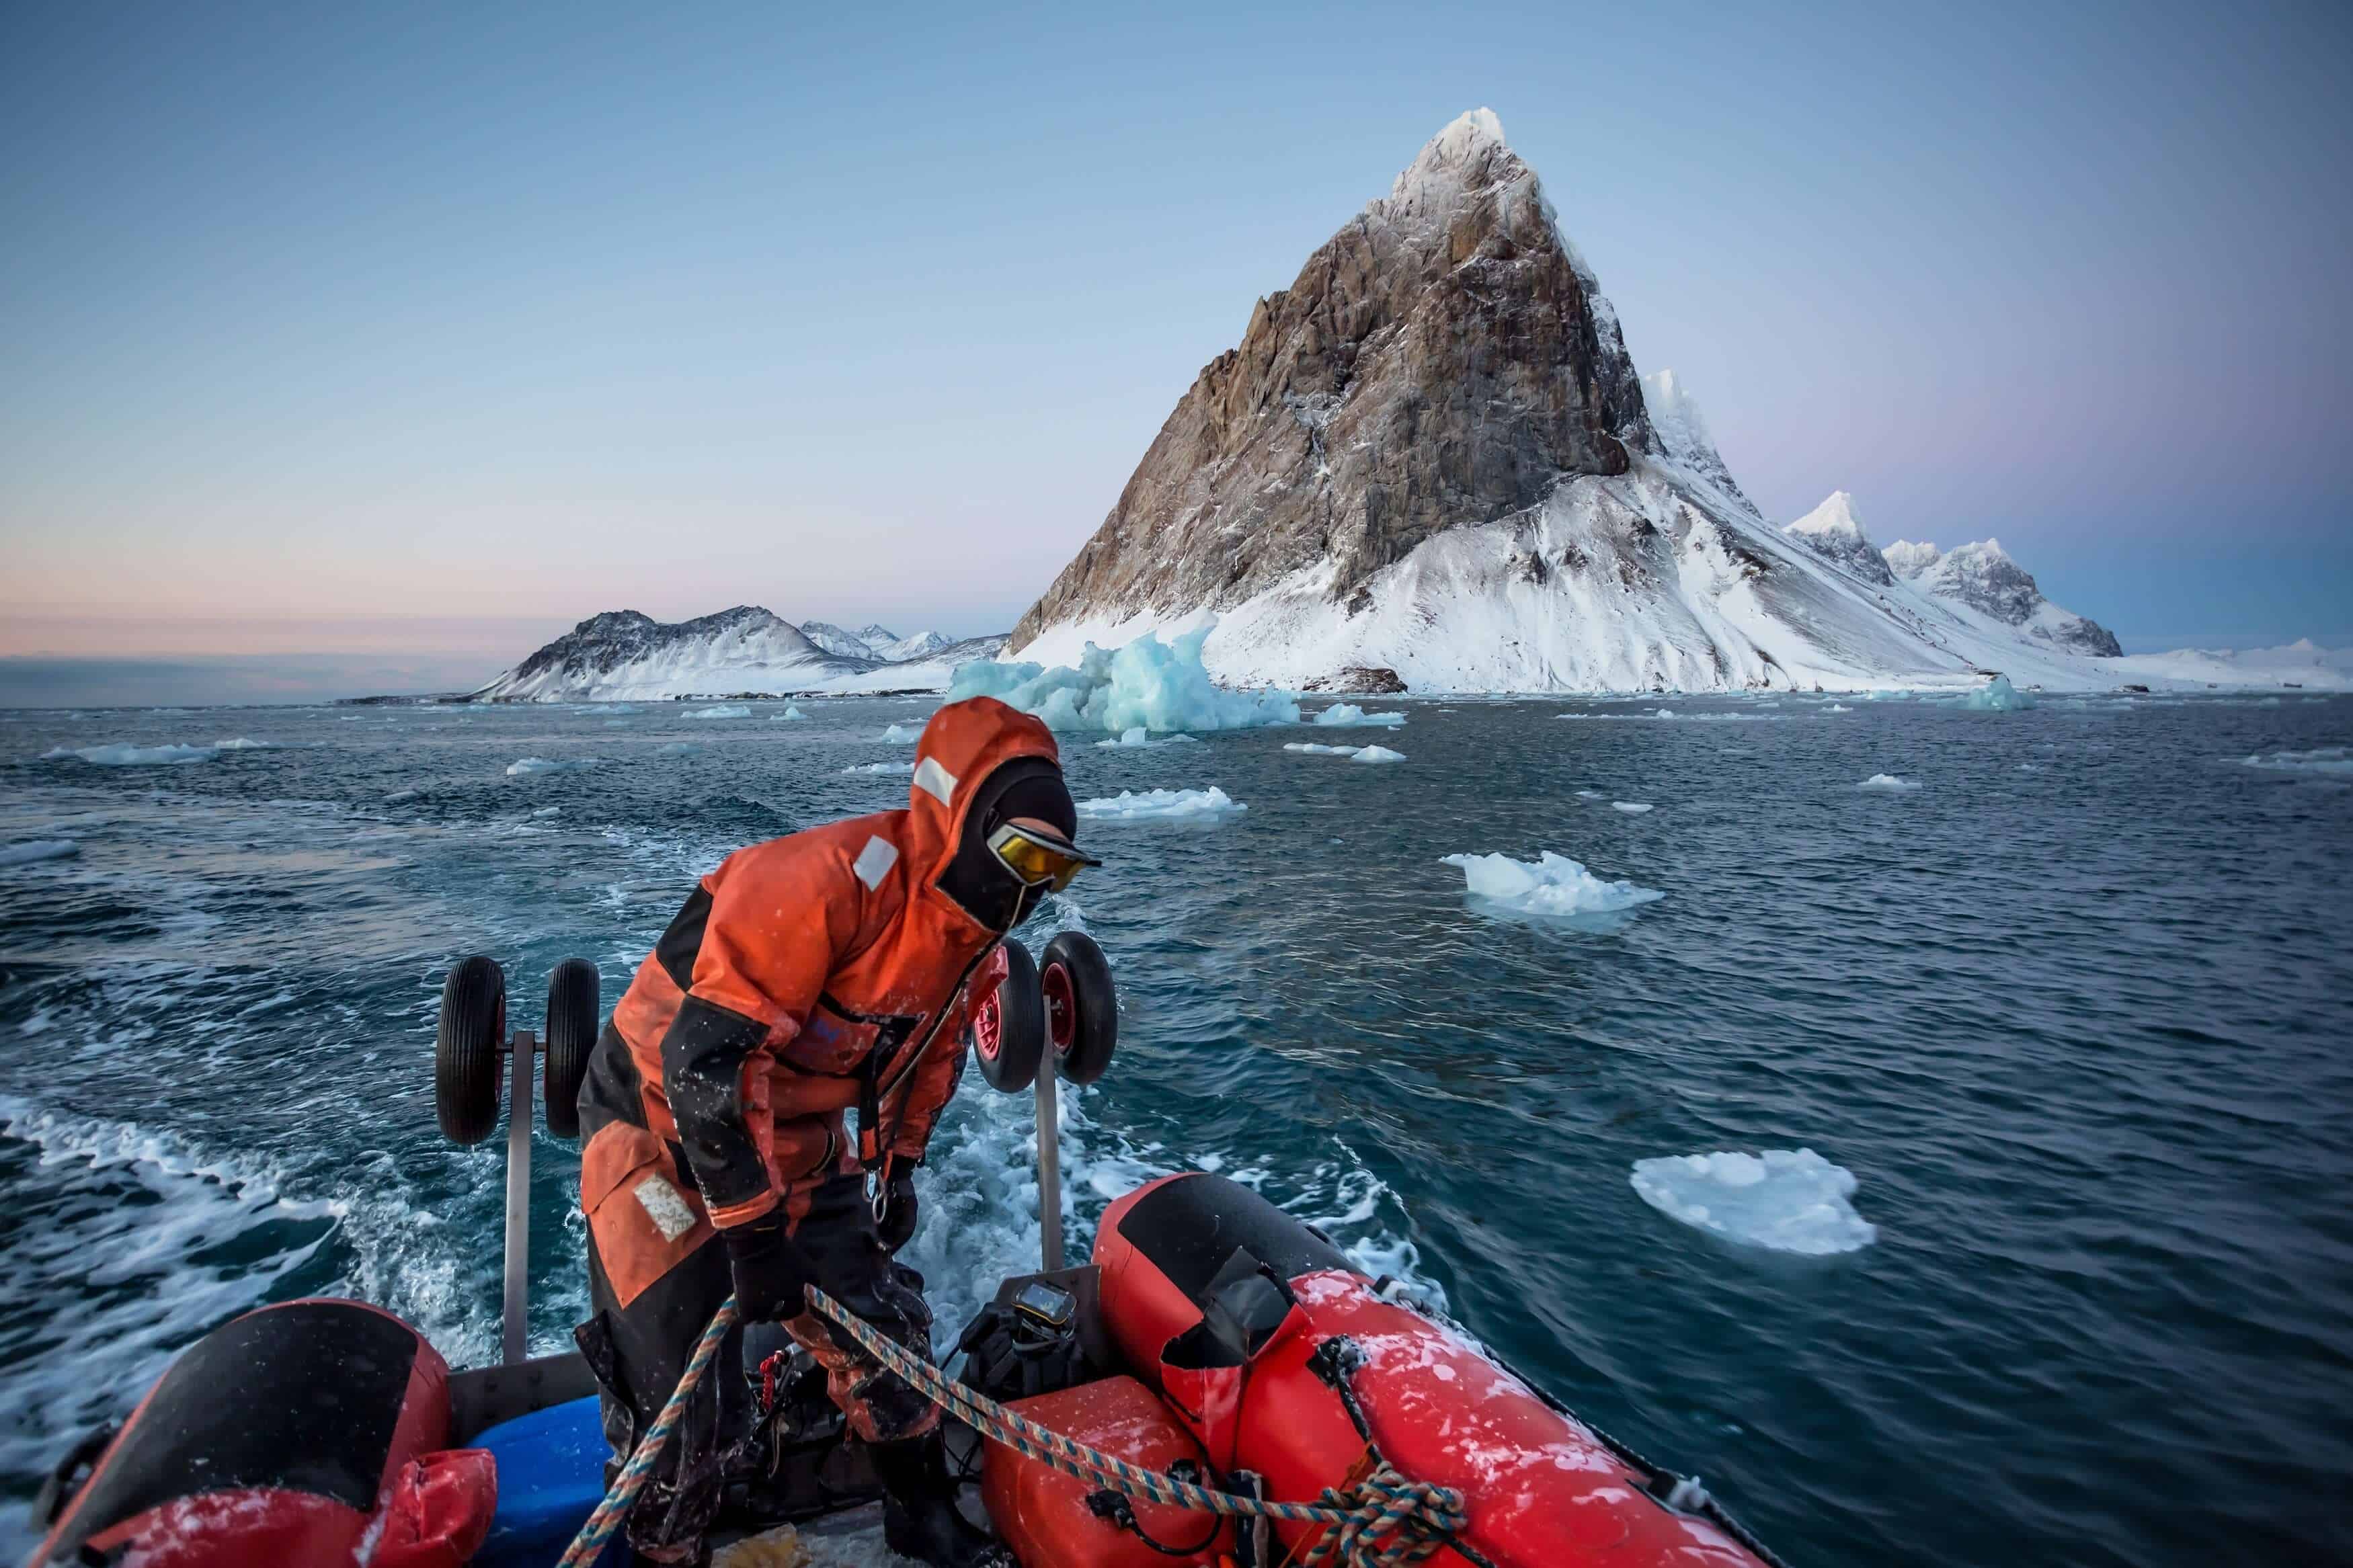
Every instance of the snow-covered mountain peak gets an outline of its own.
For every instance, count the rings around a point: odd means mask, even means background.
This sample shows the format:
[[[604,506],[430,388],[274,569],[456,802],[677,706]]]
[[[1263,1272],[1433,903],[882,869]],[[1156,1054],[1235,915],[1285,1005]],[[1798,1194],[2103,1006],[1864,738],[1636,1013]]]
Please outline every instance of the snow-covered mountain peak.
[[[1783,531],[1818,555],[1842,567],[1874,585],[1888,586],[1894,581],[1887,560],[1873,544],[1853,507],[1852,495],[1841,490],[1834,492],[1810,513],[1788,525]]]
[[[1897,541],[1885,547],[1882,552],[1883,558],[1894,575],[1907,580],[1915,579],[1934,567],[1941,558],[1941,552],[1931,542]]]
[[[1505,142],[1500,123],[1493,111],[1482,108],[1462,114],[1440,132],[1397,178],[1388,197],[1371,204],[1366,217],[1416,230],[1438,227],[1481,196],[1522,184],[1541,199],[1533,172]]]
[[[1715,486],[1752,513],[1755,510],[1736,483],[1715,447],[1701,410],[1674,370],[1663,369],[1641,378],[1643,401],[1660,449],[1669,462],[1681,466],[1698,478]]]

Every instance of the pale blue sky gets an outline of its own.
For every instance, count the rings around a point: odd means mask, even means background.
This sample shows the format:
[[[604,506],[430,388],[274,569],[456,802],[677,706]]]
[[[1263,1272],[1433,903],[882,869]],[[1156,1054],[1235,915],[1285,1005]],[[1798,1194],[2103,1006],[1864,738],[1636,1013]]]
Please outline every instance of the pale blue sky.
[[[1615,301],[1639,365],[1683,373],[1736,474],[1777,521],[1844,487],[1879,539],[2000,537],[2057,599],[2137,640],[2353,636],[2353,119],[2342,81],[2353,38],[2344,5],[1805,6],[1726,16],[1717,5],[883,8],[807,16],[784,6],[96,5],[70,3],[0,9],[0,608],[7,651],[282,652],[292,626],[372,616],[356,642],[480,662],[489,644],[623,604],[669,617],[756,601],[791,616],[1001,630],[1097,524],[1176,397],[1310,253],[1462,109],[1493,106]]]

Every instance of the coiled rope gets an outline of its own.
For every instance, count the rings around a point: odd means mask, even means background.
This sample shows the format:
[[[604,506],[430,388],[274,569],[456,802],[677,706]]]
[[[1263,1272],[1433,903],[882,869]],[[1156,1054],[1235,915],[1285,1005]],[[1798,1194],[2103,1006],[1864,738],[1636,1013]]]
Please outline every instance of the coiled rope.
[[[1401,1568],[1430,1557],[1468,1524],[1461,1493],[1451,1488],[1408,1479],[1377,1454],[1371,1472],[1345,1491],[1326,1488],[1314,1504],[1281,1502],[1218,1491],[1144,1468],[1053,1432],[951,1380],[934,1365],[873,1329],[813,1285],[807,1294],[813,1308],[849,1334],[863,1350],[927,1398],[959,1417],[982,1436],[1082,1481],[1162,1505],[1219,1514],[1324,1526],[1324,1532],[1301,1563],[1303,1568]]]
[[[558,1563],[558,1568],[586,1568],[596,1560],[640,1490],[660,1456],[692,1393],[707,1371],[727,1332],[738,1320],[735,1299],[731,1295],[720,1307],[696,1347],[674,1391],[602,1501],[586,1521]]]

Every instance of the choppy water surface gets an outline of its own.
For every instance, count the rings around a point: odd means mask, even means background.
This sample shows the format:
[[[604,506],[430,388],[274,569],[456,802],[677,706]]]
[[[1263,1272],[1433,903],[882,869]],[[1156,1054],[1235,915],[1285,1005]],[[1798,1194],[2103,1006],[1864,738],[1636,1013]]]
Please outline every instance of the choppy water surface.
[[[1219,785],[1249,810],[1212,821],[1090,823],[1108,860],[1037,922],[1084,925],[1110,950],[1125,998],[1122,1058],[1068,1131],[1071,1242],[1083,1247],[1104,1202],[1153,1172],[1219,1167],[1334,1230],[1367,1264],[1413,1279],[1477,1335],[1609,1430],[1704,1479],[1796,1563],[2305,1561],[2353,1551],[2344,1504],[2353,1464],[2353,702],[2052,700],[2026,714],[1809,699],[1654,704],[1411,702],[1403,731],[1314,735],[1393,746],[1400,765],[1282,751],[1299,731],[1261,730],[1154,750],[1068,748],[1077,794]],[[564,954],[595,957],[611,999],[696,877],[740,844],[903,800],[905,777],[843,770],[913,755],[877,738],[929,705],[869,699],[697,719],[695,705],[480,710],[383,709],[0,715],[0,1547],[16,1552],[36,1475],[88,1423],[126,1410],[178,1345],[251,1304],[319,1291],[358,1293],[416,1321],[457,1363],[485,1361],[496,1344],[501,1155],[442,1145],[430,1110],[430,1027],[445,966],[470,951],[500,955],[526,999]],[[944,1122],[914,1251],[950,1327],[1037,1246],[1026,1109],[973,1079]],[[1807,1147],[1853,1171],[1875,1245],[1822,1258],[1740,1247],[1648,1207],[1629,1184],[1633,1162],[1666,1154]],[[1546,850],[1665,896],[1606,916],[1545,921],[1470,903],[1448,855]],[[558,1349],[585,1301],[572,1146],[542,1137],[536,1151],[533,1344]],[[111,747],[196,747],[202,760],[113,765],[43,753]]]

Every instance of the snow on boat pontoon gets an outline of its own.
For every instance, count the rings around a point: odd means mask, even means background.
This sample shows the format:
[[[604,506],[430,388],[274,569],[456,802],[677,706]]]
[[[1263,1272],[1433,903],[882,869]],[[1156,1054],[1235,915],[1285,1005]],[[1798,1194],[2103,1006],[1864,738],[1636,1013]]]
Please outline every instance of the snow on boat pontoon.
[[[1101,1219],[1091,1263],[1064,1267],[1056,1162],[1056,1077],[1088,1082],[1109,1064],[1117,1019],[1107,972],[1091,941],[1071,933],[1048,948],[1044,974],[1014,942],[1000,988],[977,1012],[970,1042],[985,1079],[1005,1092],[1036,1089],[1044,1268],[1008,1280],[965,1333],[956,1394],[982,1399],[949,1419],[950,1448],[970,1479],[962,1502],[1028,1568],[1275,1568],[1298,1563],[1745,1567],[1775,1561],[1706,1495],[1596,1431],[1344,1255],[1327,1237],[1235,1183],[1204,1172],[1165,1176],[1117,1200]],[[186,1349],[121,1427],[92,1434],[61,1462],[34,1509],[46,1539],[33,1563],[164,1568],[358,1563],[367,1568],[540,1568],[557,1563],[607,1492],[607,1457],[590,1370],[578,1353],[525,1359],[522,1342],[533,1064],[544,1077],[548,1130],[576,1137],[575,1095],[600,1015],[595,966],[573,959],[554,974],[543,1043],[507,1027],[503,977],[480,960],[459,968],[494,984],[448,987],[437,1049],[437,1106],[445,1133],[476,1142],[493,1129],[503,1075],[510,1111],[502,1363],[454,1373],[424,1337],[387,1312],[344,1300],[288,1301],[236,1318]],[[834,1562],[865,1531],[881,1563],[874,1478],[824,1393],[824,1374],[779,1329],[747,1330],[744,1364],[757,1424],[733,1459],[717,1560],[785,1567],[818,1545]],[[629,1561],[617,1535],[595,1561],[609,1568]]]

